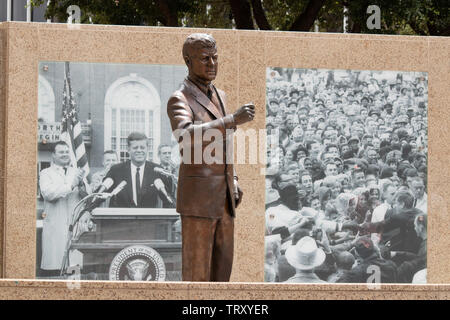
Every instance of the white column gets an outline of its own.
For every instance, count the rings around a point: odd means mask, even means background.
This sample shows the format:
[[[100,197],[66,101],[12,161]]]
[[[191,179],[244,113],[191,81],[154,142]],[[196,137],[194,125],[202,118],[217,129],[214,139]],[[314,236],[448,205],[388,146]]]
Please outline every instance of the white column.
[[[346,6],[344,6],[343,13],[344,11],[343,24],[343,33],[347,33],[348,19],[348,15],[347,17],[348,11],[348,7]]]
[[[32,13],[31,6],[31,1],[29,0],[27,0],[27,4],[26,11],[27,9],[26,16],[26,22],[31,22],[31,11]]]
[[[11,21],[11,13],[12,9],[11,0],[7,0],[7,21]]]
[[[47,9],[49,5],[50,5],[51,1],[52,0],[48,0],[47,3]],[[47,23],[51,23],[51,19],[47,19]]]
[[[315,20],[314,25],[314,32],[319,32],[319,21],[317,20]]]

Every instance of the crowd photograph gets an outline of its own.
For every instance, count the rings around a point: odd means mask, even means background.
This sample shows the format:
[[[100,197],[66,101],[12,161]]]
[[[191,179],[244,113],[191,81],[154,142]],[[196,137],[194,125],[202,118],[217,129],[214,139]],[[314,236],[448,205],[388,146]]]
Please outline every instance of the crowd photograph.
[[[427,261],[427,176],[428,142],[427,129],[428,85],[427,73],[418,72],[268,68],[266,75],[266,122],[267,138],[265,236],[265,281],[284,283],[426,283]]]

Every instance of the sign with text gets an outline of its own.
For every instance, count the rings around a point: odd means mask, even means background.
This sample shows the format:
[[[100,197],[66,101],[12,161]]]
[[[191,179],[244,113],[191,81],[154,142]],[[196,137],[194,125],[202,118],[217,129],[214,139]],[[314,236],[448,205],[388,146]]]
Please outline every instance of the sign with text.
[[[61,131],[62,127],[61,122],[50,122],[48,123],[38,123],[38,143],[45,143],[43,144],[49,143],[56,142],[60,140]]]

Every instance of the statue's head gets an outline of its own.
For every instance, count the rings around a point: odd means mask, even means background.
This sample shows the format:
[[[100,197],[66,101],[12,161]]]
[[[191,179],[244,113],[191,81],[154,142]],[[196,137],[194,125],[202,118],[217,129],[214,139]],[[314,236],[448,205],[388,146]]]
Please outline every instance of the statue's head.
[[[198,80],[204,82],[210,82],[215,79],[218,69],[218,60],[216,41],[210,34],[195,33],[188,36],[184,43],[182,51],[184,60],[189,70],[189,75]]]

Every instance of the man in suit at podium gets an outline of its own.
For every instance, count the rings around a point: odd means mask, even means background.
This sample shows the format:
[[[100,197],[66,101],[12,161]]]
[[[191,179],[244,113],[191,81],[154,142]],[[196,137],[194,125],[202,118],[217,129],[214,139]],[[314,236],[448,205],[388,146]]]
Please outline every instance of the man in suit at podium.
[[[231,157],[233,142],[233,132],[237,125],[253,120],[255,107],[251,103],[243,106],[233,114],[227,114],[225,94],[211,83],[216,77],[218,66],[218,58],[215,38],[206,34],[192,34],[186,40],[183,46],[183,57],[190,72],[179,90],[173,93],[168,102],[167,110],[173,132],[180,145],[182,161],[180,165],[177,194],[177,212],[181,214],[182,228],[182,281],[229,281],[233,259],[233,246],[235,209],[242,199],[242,192],[238,186]],[[203,135],[210,133],[220,135],[214,139],[223,142],[211,160],[203,157],[208,151],[209,143],[203,142]],[[202,156],[200,160],[196,159],[200,151]],[[199,132],[199,139],[194,132]]]
[[[130,158],[128,161],[112,166],[105,179],[109,178],[113,179],[114,183],[110,190],[114,190],[122,181],[126,181],[127,183],[124,189],[111,199],[110,203],[110,207],[143,208],[156,208],[158,203],[158,194],[163,198],[170,197],[166,191],[164,185],[164,180],[168,178],[162,174],[163,170],[156,164],[147,160],[148,149],[147,138],[145,134],[137,132],[133,132],[127,137],[128,151]]]

